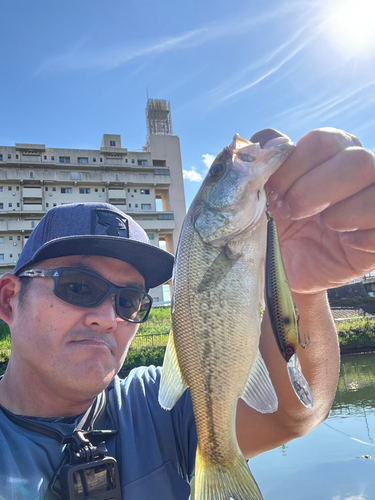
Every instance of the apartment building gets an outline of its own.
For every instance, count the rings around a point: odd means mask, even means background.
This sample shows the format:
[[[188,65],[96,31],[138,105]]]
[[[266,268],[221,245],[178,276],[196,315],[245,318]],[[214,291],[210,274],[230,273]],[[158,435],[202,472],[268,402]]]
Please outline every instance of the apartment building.
[[[179,138],[171,134],[169,128],[166,132],[149,133],[146,145],[139,151],[130,151],[122,147],[121,134],[104,134],[100,149],[88,150],[49,148],[42,144],[16,144],[12,146],[0,146],[0,275],[12,271],[29,236],[46,212],[53,207],[64,204],[90,201],[110,203],[131,216],[145,229],[152,244],[175,253],[186,209],[184,192]],[[156,303],[163,302],[168,295],[161,286],[151,291]],[[148,104],[165,108],[170,104],[165,101],[149,100]]]

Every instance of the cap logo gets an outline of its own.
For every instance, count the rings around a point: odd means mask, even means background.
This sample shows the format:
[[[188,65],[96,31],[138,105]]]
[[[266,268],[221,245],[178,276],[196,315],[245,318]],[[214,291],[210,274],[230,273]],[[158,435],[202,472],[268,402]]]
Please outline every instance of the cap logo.
[[[102,235],[106,234],[112,236],[117,236],[129,238],[129,232],[128,221],[125,216],[117,213],[110,210],[102,209],[95,209],[92,213],[92,222],[91,233],[94,234]]]

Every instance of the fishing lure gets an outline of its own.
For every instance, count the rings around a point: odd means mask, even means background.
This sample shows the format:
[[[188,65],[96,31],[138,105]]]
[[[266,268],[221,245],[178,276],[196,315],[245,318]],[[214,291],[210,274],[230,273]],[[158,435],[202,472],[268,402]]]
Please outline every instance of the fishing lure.
[[[267,207],[266,214],[268,222],[267,227],[266,277],[266,301],[272,329],[279,349],[281,354],[287,363],[288,374],[293,388],[297,396],[303,405],[308,408],[313,408],[313,397],[309,386],[302,372],[297,350],[299,344],[303,348],[307,347],[310,341],[309,336],[302,341],[299,325],[299,317],[298,310],[293,301],[281,254],[276,224],[274,219],[270,211],[269,197],[273,192],[272,190],[267,197]]]

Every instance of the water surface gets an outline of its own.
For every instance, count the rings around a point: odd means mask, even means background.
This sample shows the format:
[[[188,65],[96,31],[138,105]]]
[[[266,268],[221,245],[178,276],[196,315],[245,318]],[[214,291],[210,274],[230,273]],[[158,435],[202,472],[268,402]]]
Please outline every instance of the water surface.
[[[315,430],[306,436],[295,440],[282,447],[263,454],[251,460],[249,465],[265,499],[267,500],[375,500],[375,354],[346,355],[342,357],[340,376],[337,393],[327,424],[341,432],[338,432],[323,424],[319,425]],[[365,443],[355,441],[341,433],[347,434]],[[361,458],[367,456],[372,458]]]

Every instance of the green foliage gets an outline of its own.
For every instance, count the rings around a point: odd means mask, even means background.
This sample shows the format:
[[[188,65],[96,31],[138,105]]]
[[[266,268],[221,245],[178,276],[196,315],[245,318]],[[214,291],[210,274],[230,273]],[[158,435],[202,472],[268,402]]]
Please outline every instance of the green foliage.
[[[145,347],[133,349],[129,349],[129,351],[122,369],[129,369],[140,366],[148,366],[152,364],[156,366],[162,366],[166,346],[160,346],[158,347]]]
[[[339,323],[337,326],[338,335],[340,347],[342,350],[357,349],[369,349],[375,347],[375,320],[365,318],[362,318],[344,321]]]
[[[10,333],[8,325],[4,322],[0,320],[0,341],[1,341],[9,337]]]
[[[168,334],[170,330],[171,326],[171,316],[170,307],[158,307],[152,309],[148,319],[145,323],[141,324],[138,330],[137,335],[138,336],[150,334]]]

